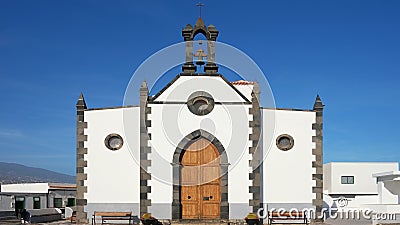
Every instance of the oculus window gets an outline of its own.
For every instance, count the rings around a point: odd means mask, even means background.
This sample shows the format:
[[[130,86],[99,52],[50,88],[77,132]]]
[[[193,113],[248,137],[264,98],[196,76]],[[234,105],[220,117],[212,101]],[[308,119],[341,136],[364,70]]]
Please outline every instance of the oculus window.
[[[212,96],[208,93],[203,91],[199,91],[192,93],[189,97],[187,103],[188,108],[193,114],[201,116],[209,114],[213,109],[214,107],[214,100]]]
[[[279,135],[276,140],[276,144],[279,149],[285,151],[287,151],[293,148],[294,144],[294,140],[293,137],[287,134],[281,134],[283,135]]]
[[[111,134],[107,136],[104,142],[105,142],[106,147],[111,150],[119,150],[123,145],[123,140],[121,136],[117,134]]]

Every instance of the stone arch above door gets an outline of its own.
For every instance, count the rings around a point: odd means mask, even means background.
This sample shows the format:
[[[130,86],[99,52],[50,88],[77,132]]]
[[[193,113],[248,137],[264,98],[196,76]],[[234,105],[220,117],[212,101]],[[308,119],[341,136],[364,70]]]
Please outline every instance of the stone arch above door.
[[[225,149],[221,142],[213,135],[205,130],[200,129],[191,133],[184,137],[175,150],[172,163],[173,167],[173,191],[172,214],[172,219],[181,219],[182,215],[180,190],[181,162],[182,157],[186,149],[193,143],[198,139],[203,138],[207,140],[215,146],[219,152],[221,164],[221,194],[220,215],[221,219],[229,219],[228,187],[228,169],[229,163]]]

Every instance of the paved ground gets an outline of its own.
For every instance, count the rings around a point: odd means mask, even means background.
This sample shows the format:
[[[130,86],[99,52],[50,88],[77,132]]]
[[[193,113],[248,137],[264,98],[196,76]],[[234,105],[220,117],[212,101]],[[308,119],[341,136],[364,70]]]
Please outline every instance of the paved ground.
[[[400,225],[400,217],[399,217],[395,219],[397,220],[385,221],[375,222],[370,220],[362,219],[358,220],[340,219],[331,220],[333,219],[327,219],[324,224],[317,224],[320,225],[379,225]],[[48,223],[38,223],[35,225],[69,225],[76,224],[69,221],[62,220],[64,221],[60,221]],[[8,220],[2,220],[0,221],[0,225],[20,225],[22,224],[20,220],[12,219]]]
[[[379,221],[363,219],[355,219],[351,220],[347,219],[337,219],[333,220],[331,219],[327,219],[325,222],[325,224],[334,225],[379,225],[387,225],[400,225],[400,215],[397,215],[397,218],[394,220],[383,220]]]
[[[370,220],[363,219],[359,220],[339,219],[331,220],[333,219],[328,219],[324,222],[327,224],[332,225],[371,225],[374,223]]]
[[[7,220],[0,220],[0,225],[22,225],[21,220],[15,219],[11,219]],[[59,221],[48,223],[36,223],[34,224],[36,225],[71,225],[76,223],[72,223],[69,221],[62,220],[64,221]],[[31,225],[35,225],[33,224],[31,224]]]

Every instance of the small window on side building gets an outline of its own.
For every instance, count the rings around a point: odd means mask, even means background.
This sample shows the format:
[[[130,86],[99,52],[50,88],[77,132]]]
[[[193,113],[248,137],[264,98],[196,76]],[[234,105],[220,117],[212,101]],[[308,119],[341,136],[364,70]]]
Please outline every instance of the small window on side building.
[[[341,176],[341,184],[354,184],[354,176]]]
[[[53,203],[53,207],[56,208],[62,208],[62,198],[54,198]]]
[[[33,209],[40,209],[41,207],[40,201],[40,197],[33,197]]]
[[[76,205],[76,199],[74,198],[68,198],[67,205],[67,207],[71,207]]]

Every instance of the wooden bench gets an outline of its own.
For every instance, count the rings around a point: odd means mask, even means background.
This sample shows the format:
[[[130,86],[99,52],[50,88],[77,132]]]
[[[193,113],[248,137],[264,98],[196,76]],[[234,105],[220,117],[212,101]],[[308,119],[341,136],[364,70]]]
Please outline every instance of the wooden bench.
[[[268,224],[278,223],[275,221],[280,221],[284,220],[288,221],[288,220],[292,221],[292,220],[300,222],[298,223],[301,224],[308,224],[308,220],[307,215],[303,212],[296,212],[292,211],[294,212],[269,212],[268,215]]]
[[[112,220],[129,220],[129,224],[131,224],[132,220],[132,212],[94,212],[93,216],[92,217],[92,225],[95,225],[96,223],[96,219],[99,218],[101,219],[101,224],[105,224],[103,223]]]

